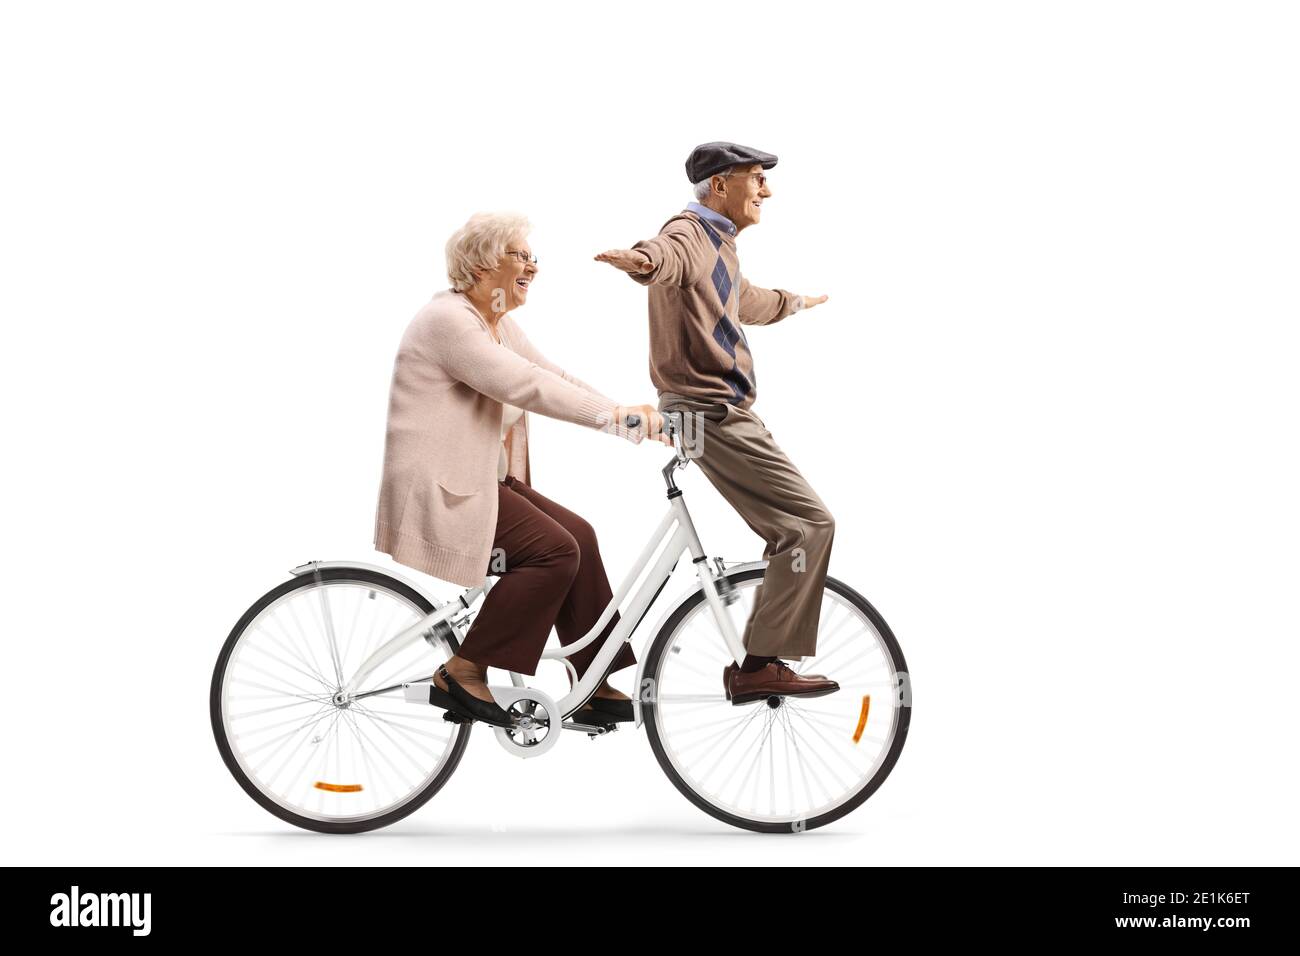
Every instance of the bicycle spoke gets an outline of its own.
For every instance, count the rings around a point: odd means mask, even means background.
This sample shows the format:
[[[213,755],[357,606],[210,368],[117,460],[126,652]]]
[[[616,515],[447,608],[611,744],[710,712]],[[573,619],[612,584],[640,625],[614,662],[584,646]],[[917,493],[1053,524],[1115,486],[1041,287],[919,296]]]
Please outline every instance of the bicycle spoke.
[[[704,652],[711,653],[722,667],[732,662],[731,653],[721,632],[717,630],[714,622],[710,619],[706,622],[702,619],[697,619],[692,626],[697,626],[710,636],[710,641],[701,648]]]
[[[894,682],[888,678],[881,679],[879,675],[882,669],[887,673],[889,669],[885,661],[870,665],[863,669],[845,674],[841,672],[836,674],[836,678],[841,688],[869,686],[886,687],[893,686]],[[867,680],[868,676],[876,679]]]
[[[417,738],[422,737],[427,737],[444,744],[450,737],[437,734],[427,729],[422,729],[417,726],[407,724],[399,720],[382,717],[365,707],[358,705],[353,705],[358,711],[374,720],[392,727],[400,732],[418,746],[432,754],[436,753]]]
[[[823,754],[831,754],[843,763],[849,772],[855,774],[859,772],[859,768],[855,767],[853,763],[842,748],[835,747],[821,730],[819,730],[807,716],[799,712],[798,708],[791,708],[791,724],[797,719],[802,720],[806,726],[807,731],[824,743],[831,745],[813,752],[826,763],[827,768],[830,769],[829,764]]]
[[[309,638],[300,620],[295,606],[296,602],[290,601],[285,606],[288,610],[290,619],[293,623],[296,631],[310,654],[316,670],[318,673],[328,669],[320,667],[320,662],[316,652],[316,643]],[[328,686],[332,686],[322,672],[321,679]]]
[[[306,669],[284,660],[258,644],[250,644],[249,649],[255,650],[272,658],[290,668],[310,678],[318,683],[323,687],[329,687],[328,682],[298,653],[294,650],[284,647],[274,635],[268,630],[259,628],[267,636],[270,641],[282,650],[288,650],[304,664]]]
[[[373,647],[368,640],[361,659],[364,660],[396,631],[395,623],[402,610],[400,607],[395,606],[389,609],[388,617],[382,627],[372,633]]]
[[[329,718],[329,722],[320,738],[325,743],[324,747],[320,748],[319,760],[316,771],[310,774],[300,774],[299,778],[304,794],[300,804],[305,806],[313,793],[318,795],[318,810],[320,800],[324,797],[313,785],[315,781],[328,779],[327,769],[329,750],[329,744],[336,726],[342,714],[342,710],[335,710]],[[312,762],[311,758],[317,755],[309,753],[308,763]]]
[[[432,667],[399,663],[388,671],[384,679],[380,680],[367,679],[367,683],[374,687],[379,688],[390,686],[397,684],[429,679],[436,668]],[[406,672],[406,678],[397,679],[396,674]],[[428,644],[424,644],[424,648],[428,648]]]
[[[400,781],[405,781],[405,774],[392,758],[387,749],[378,745],[372,745],[375,752],[389,767]],[[365,739],[370,740],[359,720],[354,725],[358,731]],[[396,793],[400,793],[400,788],[389,786]]]
[[[823,793],[828,795],[829,791],[811,766],[806,762],[801,748],[791,725],[788,711],[782,710],[782,717],[789,740],[793,741],[795,753],[798,760],[808,805],[814,805],[809,779],[810,775],[816,781]]]
[[[310,700],[299,700],[288,703],[260,709],[259,710],[229,715],[229,720],[235,720],[254,717],[275,711],[307,704],[314,703]]]
[[[303,654],[303,648],[276,616],[269,616],[259,624],[254,624],[252,631],[260,631],[267,635],[268,639],[282,650],[287,650],[300,661],[322,686],[329,687],[329,682],[321,672],[314,656],[309,661],[310,647],[306,648],[307,653]],[[279,636],[272,632],[273,624]],[[288,648],[280,641],[288,642]],[[251,646],[251,642],[246,646]]]
[[[294,729],[262,743],[244,750],[245,756],[249,757],[277,742],[281,742],[281,747],[289,740],[298,735],[304,728],[313,723],[329,712],[330,708],[322,705],[314,714],[304,720],[294,720]],[[281,748],[277,747],[271,754],[272,757]]]
[[[388,792],[397,796],[401,795],[401,789],[394,786],[389,778],[382,772],[382,768],[373,760],[370,751],[367,747],[367,741],[356,715],[349,710],[346,718],[356,737],[362,754],[363,762],[368,770],[367,779],[376,782],[370,790],[372,808],[383,806],[383,801],[380,787],[386,787]],[[383,757],[382,749],[376,748],[377,755]]]
[[[414,720],[430,722],[446,727],[447,723],[441,715],[442,711],[436,711],[432,714],[422,714],[413,707],[403,712],[381,710],[372,706],[368,708],[374,713],[401,717],[406,720]],[[381,699],[385,695],[378,695]]]
[[[746,754],[752,753],[753,757],[749,759],[742,758],[737,761],[736,769],[747,764],[748,768],[737,789],[735,800],[738,802],[752,774],[756,782],[760,778],[755,772],[760,766],[765,745],[770,738],[773,721],[772,711],[768,710],[764,713],[763,726],[754,745]],[[725,790],[725,780],[724,785],[719,788],[720,792]],[[731,774],[734,776],[735,768]]]
[[[342,669],[334,628],[332,615],[329,606],[328,589],[318,586],[316,589],[320,604],[320,609],[324,622],[325,632],[328,639],[328,645],[334,667],[335,676],[339,684],[343,684]],[[319,574],[317,580],[319,584]]]
[[[325,745],[322,749],[322,768],[315,777],[320,781],[341,779],[337,756],[337,744],[341,735],[337,732],[339,723],[347,724],[343,719],[344,711],[338,709],[326,734]],[[318,812],[323,811],[325,802],[325,792],[309,784],[309,788],[314,791],[316,798],[316,807]],[[331,752],[335,752],[336,760],[335,771],[332,775],[329,771],[329,760]]]
[[[326,695],[310,693],[305,693],[298,689],[288,689],[281,687],[275,687],[245,678],[240,677],[233,680],[234,683],[239,683],[269,691],[271,696],[277,699],[282,699],[288,697],[311,700],[329,700]],[[253,699],[243,695],[240,699]],[[273,677],[276,675],[268,675]]]
[[[721,684],[721,674],[722,668],[720,667],[714,672],[707,672],[701,667],[693,665],[683,660],[679,660],[674,663],[676,668],[683,670],[698,676],[703,682],[710,685],[715,684]],[[725,697],[725,694],[719,694],[718,697]]]
[[[287,752],[283,760],[275,771],[267,776],[268,782],[273,785],[293,761],[299,749],[305,752],[302,764],[297,772],[289,776],[289,785],[292,787],[294,781],[301,777],[301,772],[312,757],[312,751],[310,746],[313,741],[313,735],[322,722],[333,720],[333,708],[322,713],[302,727],[299,732],[306,731],[306,735],[297,748],[292,748]],[[266,766],[276,755],[281,747],[276,749],[266,759],[261,766]],[[299,734],[294,734],[292,739],[296,738]],[[260,771],[261,767],[254,767]]]
[[[793,808],[795,804],[794,783],[794,766],[791,760],[790,736],[786,722],[786,716],[783,711],[780,715],[783,727],[783,737],[788,797],[789,806]]]
[[[349,656],[357,626],[361,614],[362,606],[362,602],[359,596],[353,596],[358,598],[352,602],[355,606],[353,611],[352,620],[347,632],[347,639],[342,651],[342,660],[347,661]]]
[[[232,738],[241,740],[269,732],[282,727],[292,725],[296,727],[301,726],[302,722],[302,718],[298,717],[294,717],[287,720],[282,721],[257,727],[241,733],[232,735]],[[327,707],[322,700],[320,710],[322,713]]]
[[[826,635],[826,645],[821,644],[823,639],[819,634],[818,643],[819,648],[826,647],[825,651],[818,655],[815,659],[819,668],[826,666],[827,661],[831,659],[844,648],[855,646],[854,638],[862,633],[846,632],[837,645],[835,638],[840,630],[854,622],[854,618],[850,616],[837,626],[836,630]],[[805,659],[801,664],[807,665],[812,659]]]
[[[753,722],[756,715],[761,712],[756,708],[751,708],[751,714],[738,725],[733,739],[738,741],[743,735],[749,724]],[[724,747],[711,767],[702,775],[701,779],[706,780],[728,755],[728,748]],[[724,735],[720,735],[714,745],[705,751],[705,755],[711,752],[718,744],[732,739],[732,734],[728,732]]]

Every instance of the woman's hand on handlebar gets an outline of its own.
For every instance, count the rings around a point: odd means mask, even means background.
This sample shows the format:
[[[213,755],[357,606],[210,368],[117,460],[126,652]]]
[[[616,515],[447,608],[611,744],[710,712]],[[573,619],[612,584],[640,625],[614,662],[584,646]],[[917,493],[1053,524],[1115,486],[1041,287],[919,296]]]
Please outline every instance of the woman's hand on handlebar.
[[[654,406],[649,405],[619,406],[615,409],[615,422],[627,429],[638,430],[645,436],[671,446],[672,438],[664,432],[663,418]]]

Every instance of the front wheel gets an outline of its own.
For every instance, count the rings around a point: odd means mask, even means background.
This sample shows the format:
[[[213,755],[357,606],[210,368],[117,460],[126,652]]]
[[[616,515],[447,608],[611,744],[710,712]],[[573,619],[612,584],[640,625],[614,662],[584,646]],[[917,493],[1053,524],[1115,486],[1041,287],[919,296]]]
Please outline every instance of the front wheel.
[[[447,629],[433,642],[416,638],[366,678],[353,699],[341,706],[334,696],[376,648],[435,609],[427,597],[388,575],[360,568],[333,568],[309,573],[280,585],[254,603],[235,626],[220,653],[213,676],[210,697],[211,724],[221,756],[240,786],[265,809],[293,825],[322,833],[355,833],[383,827],[412,813],[440,789],[459,763],[468,739],[470,725],[445,723],[439,710],[405,702],[401,683],[427,679],[458,647],[454,633]]]
[[[816,654],[793,665],[796,672],[825,675],[840,684],[840,691],[820,698],[775,697],[736,707],[724,695],[723,668],[733,660],[702,590],[698,590],[667,620],[651,646],[646,662],[642,709],[652,749],[667,776],[692,803],[711,815],[734,826],[762,832],[800,832],[833,822],[859,806],[879,788],[897,761],[906,738],[911,712],[910,687],[901,648],[885,621],[864,597],[838,580],[827,577],[823,594]],[[742,634],[765,570],[755,568],[728,574],[734,600],[727,608],[737,632]]]

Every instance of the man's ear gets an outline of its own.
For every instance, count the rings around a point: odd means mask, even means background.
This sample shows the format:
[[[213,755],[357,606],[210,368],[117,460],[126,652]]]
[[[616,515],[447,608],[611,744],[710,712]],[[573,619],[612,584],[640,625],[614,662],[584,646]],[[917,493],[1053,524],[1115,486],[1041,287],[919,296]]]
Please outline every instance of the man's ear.
[[[726,178],[721,174],[715,174],[711,179],[711,192],[717,195],[725,196],[726,192]]]

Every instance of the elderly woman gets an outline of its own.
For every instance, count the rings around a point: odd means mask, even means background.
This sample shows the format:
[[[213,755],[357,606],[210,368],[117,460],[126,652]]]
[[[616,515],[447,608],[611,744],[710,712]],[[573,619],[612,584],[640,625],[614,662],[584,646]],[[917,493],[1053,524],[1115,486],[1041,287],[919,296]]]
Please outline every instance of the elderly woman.
[[[533,675],[553,625],[563,645],[588,634],[613,596],[592,529],[584,519],[531,488],[528,452],[528,411],[641,441],[643,431],[626,427],[627,416],[637,414],[659,438],[662,421],[652,405],[622,406],[546,359],[529,341],[510,314],[525,303],[539,266],[526,240],[530,224],[520,215],[477,214],[450,238],[445,249],[451,289],[437,292],[409,323],[397,353],[391,388],[383,473],[376,520],[375,547],[401,563],[465,587],[480,585],[487,574],[500,574],[459,649],[436,674],[433,682],[461,710],[489,723],[509,723],[485,684],[488,666]],[[605,679],[579,717],[631,720],[631,701]],[[570,658],[580,676],[592,662],[598,641]],[[636,663],[626,644],[609,671]]]

